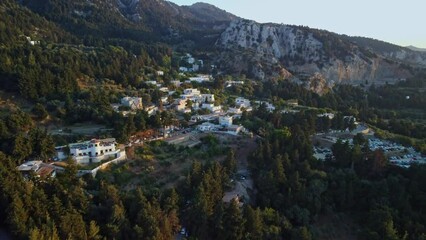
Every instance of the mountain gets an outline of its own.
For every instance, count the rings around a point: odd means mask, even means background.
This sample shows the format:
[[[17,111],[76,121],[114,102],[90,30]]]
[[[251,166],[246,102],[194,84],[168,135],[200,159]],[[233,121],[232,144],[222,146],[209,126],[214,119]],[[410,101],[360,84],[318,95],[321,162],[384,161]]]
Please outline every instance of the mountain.
[[[412,50],[414,51],[425,52],[426,52],[426,49],[424,48],[419,48],[411,45],[409,46],[405,47]]]
[[[217,41],[216,46],[223,50],[219,58],[220,65],[229,72],[243,73],[261,80],[265,80],[271,78],[292,78],[299,82],[308,81],[308,85],[314,80],[320,79],[331,86],[337,83],[362,83],[366,81],[380,83],[396,81],[411,76],[411,67],[426,67],[426,54],[415,52],[409,49],[371,39],[345,36],[326,31],[297,26],[267,23],[261,24],[254,21],[238,19],[232,22]]]
[[[92,35],[107,37],[131,39],[139,41],[145,41],[150,43],[161,40],[172,38],[191,38],[194,36],[204,36],[203,32],[208,31],[209,33],[224,29],[230,21],[237,18],[237,17],[211,5],[200,3],[189,6],[181,7],[171,2],[159,0],[76,0],[72,1],[56,0],[22,0],[20,3],[35,12],[60,25],[67,30],[81,36]]]
[[[51,24],[74,37],[76,44],[118,44],[128,50],[135,51],[135,45],[146,44],[155,49],[157,45],[167,48],[202,53],[219,67],[219,72],[230,74],[245,74],[249,77],[261,80],[280,79],[290,79],[296,82],[304,83],[310,88],[320,92],[322,87],[331,87],[339,83],[358,84],[367,81],[378,84],[397,81],[411,76],[416,69],[426,67],[426,53],[413,50],[373,39],[335,34],[331,32],[304,27],[269,23],[261,24],[254,21],[243,19],[209,4],[197,3],[190,6],[179,6],[171,2],[160,0],[78,0],[71,1],[58,0],[18,0],[19,3]]]
[[[205,21],[224,22],[228,22],[239,18],[236,16],[218,8],[213,5],[205,3],[199,2],[189,6],[182,6],[182,9],[187,11],[191,13],[193,18],[195,18],[199,21]]]

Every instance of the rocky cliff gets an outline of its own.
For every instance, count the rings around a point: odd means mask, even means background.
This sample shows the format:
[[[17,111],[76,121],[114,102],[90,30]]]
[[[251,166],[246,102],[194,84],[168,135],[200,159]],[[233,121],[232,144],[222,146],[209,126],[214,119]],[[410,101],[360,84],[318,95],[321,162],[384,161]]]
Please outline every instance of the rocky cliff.
[[[334,33],[302,27],[273,24],[260,24],[256,22],[247,20],[234,20],[221,35],[216,44],[222,51],[218,61],[230,71],[241,72],[263,80],[276,77],[287,77],[291,76],[302,79],[323,79],[331,86],[337,83],[376,82],[377,83],[396,80],[410,76],[409,70],[396,61],[376,53],[345,39]],[[391,58],[409,58],[402,53]],[[225,64],[231,60],[231,64]]]

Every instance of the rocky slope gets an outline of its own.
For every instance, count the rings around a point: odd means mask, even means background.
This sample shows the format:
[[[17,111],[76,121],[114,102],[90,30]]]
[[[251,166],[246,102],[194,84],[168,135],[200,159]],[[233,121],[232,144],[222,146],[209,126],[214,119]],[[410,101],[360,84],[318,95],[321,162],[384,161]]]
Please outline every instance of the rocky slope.
[[[289,77],[289,73],[300,80],[323,78],[331,86],[337,83],[376,82],[378,83],[397,80],[410,76],[410,71],[395,59],[405,63],[412,58],[412,63],[423,64],[424,59],[420,56],[413,54],[411,50],[403,48],[398,52],[381,53],[356,44],[355,42],[330,32],[294,26],[273,24],[260,24],[256,22],[247,20],[234,20],[221,35],[216,44],[218,48],[222,49],[222,53],[219,59],[221,66],[226,66],[229,71],[240,72],[251,75],[259,79],[264,80],[270,77]],[[230,66],[225,65],[231,61]]]
[[[150,45],[160,44],[167,47],[202,53],[216,60],[219,70],[228,74],[242,74],[262,80],[290,78],[298,82],[305,82],[309,88],[320,89],[322,85],[329,87],[339,83],[390,82],[409,77],[413,68],[426,67],[426,53],[416,51],[372,39],[334,34],[330,32],[303,27],[274,24],[261,24],[248,20],[244,20],[211,5],[203,3],[197,3],[190,6],[179,6],[168,1],[158,0],[16,0],[16,1],[73,35],[88,42],[109,40],[125,42],[124,46],[131,46],[136,42]]]

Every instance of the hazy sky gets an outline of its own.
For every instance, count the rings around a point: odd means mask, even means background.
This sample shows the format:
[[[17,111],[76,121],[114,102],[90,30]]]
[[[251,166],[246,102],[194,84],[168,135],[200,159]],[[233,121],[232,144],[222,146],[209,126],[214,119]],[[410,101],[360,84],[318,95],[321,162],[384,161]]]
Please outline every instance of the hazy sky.
[[[313,28],[325,29],[333,32],[355,36],[364,36],[382,40],[404,46],[411,45],[419,47],[426,48],[426,1],[422,0],[360,0],[356,1],[328,0],[212,0],[170,0],[179,5],[189,5],[200,1],[212,4],[218,7],[241,17],[254,20],[260,22],[270,22],[309,26]]]

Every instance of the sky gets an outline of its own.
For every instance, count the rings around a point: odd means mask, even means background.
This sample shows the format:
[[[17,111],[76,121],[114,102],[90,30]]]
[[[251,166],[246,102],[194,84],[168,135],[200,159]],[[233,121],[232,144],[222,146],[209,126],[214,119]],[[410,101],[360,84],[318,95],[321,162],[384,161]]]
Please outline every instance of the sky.
[[[212,4],[216,6],[240,17],[257,21],[263,23],[268,22],[307,26],[312,28],[323,29],[341,34],[346,34],[352,36],[359,36],[368,37],[381,40],[403,46],[411,45],[422,48],[426,48],[426,1],[422,0],[361,0],[355,1],[333,0],[217,0],[168,0],[179,5],[189,5],[200,1]]]

